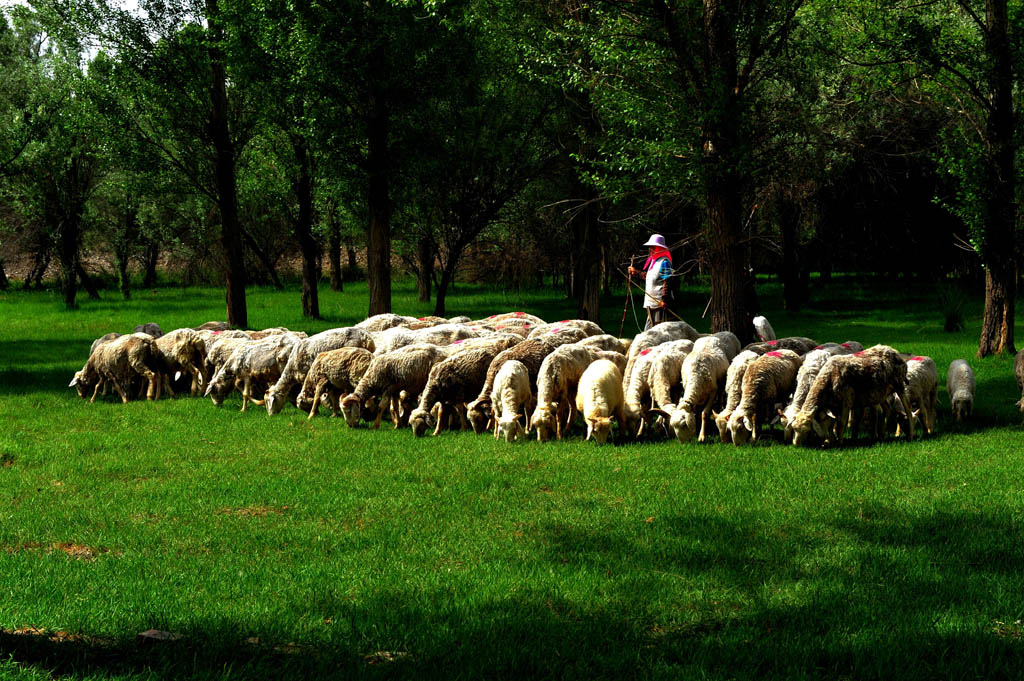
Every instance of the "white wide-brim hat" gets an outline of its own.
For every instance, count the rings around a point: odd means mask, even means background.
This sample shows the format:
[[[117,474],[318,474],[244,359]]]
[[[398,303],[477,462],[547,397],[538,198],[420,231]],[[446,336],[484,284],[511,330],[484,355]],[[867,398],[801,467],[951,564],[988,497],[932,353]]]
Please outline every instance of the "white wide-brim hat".
[[[645,246],[656,246],[664,248],[668,248],[667,247],[665,240],[663,236],[659,234],[652,234],[646,243],[642,244]]]

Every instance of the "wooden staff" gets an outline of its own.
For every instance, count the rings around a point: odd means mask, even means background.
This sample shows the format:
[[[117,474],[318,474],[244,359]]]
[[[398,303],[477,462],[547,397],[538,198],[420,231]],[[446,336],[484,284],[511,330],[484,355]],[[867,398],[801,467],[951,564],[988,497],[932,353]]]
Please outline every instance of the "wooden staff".
[[[628,305],[631,295],[632,280],[631,279],[631,273],[634,264],[635,256],[631,256],[630,264],[630,268],[627,272],[627,294],[624,302],[624,306],[622,318],[620,326],[620,331],[618,337],[622,337],[627,313]]]

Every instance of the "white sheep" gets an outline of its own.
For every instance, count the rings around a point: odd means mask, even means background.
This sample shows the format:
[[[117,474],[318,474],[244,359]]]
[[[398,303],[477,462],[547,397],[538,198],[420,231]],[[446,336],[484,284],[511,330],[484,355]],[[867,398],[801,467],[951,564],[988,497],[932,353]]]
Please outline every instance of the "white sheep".
[[[428,425],[435,425],[434,420],[430,413],[435,404],[440,404],[436,418],[436,426],[433,435],[438,435],[446,423],[446,416],[452,409],[456,410],[463,428],[465,427],[464,411],[466,402],[474,398],[478,393],[485,380],[488,368],[499,351],[497,346],[482,346],[467,351],[454,353],[434,365],[430,370],[427,381],[421,393],[418,406],[410,414],[409,423],[415,436],[423,436]]]
[[[494,417],[495,423],[494,434],[495,440],[503,435],[507,443],[519,438],[525,439],[528,426],[525,430],[519,418],[526,419],[533,408],[534,398],[530,383],[529,371],[525,364],[517,360],[509,360],[502,364],[495,378],[490,398],[494,408]]]
[[[773,412],[775,403],[788,397],[793,388],[798,370],[802,362],[801,356],[790,350],[769,351],[749,364],[743,376],[741,401],[729,417],[727,426],[732,442],[738,446],[744,444],[749,440],[757,440],[762,417]]]
[[[731,434],[728,428],[728,422],[729,418],[738,406],[742,398],[742,387],[743,377],[750,363],[762,355],[750,350],[743,350],[731,362],[727,371],[725,385],[725,392],[726,402],[722,411],[712,414],[722,442],[727,443],[731,441]]]
[[[797,374],[793,397],[785,409],[779,412],[780,420],[784,428],[784,441],[791,441],[793,433],[791,423],[802,408],[811,387],[821,369],[832,356],[850,353],[839,344],[831,343],[826,343],[806,354]]]
[[[967,361],[962,359],[958,359],[951,362],[947,375],[947,390],[950,400],[952,413],[957,422],[963,422],[972,416],[976,389],[974,373]]]
[[[262,393],[278,380],[287,362],[293,347],[300,339],[290,334],[275,334],[262,339],[246,341],[234,350],[229,358],[214,375],[207,387],[205,393],[217,407],[221,406],[227,395],[238,386],[242,394],[242,412],[246,411],[249,401],[261,407],[265,404],[265,400],[254,397]]]
[[[922,425],[923,435],[929,435],[933,432],[937,414],[938,371],[933,359],[925,356],[905,357],[907,366],[906,396],[911,408],[910,417]],[[898,436],[906,429],[908,416],[902,408],[902,402],[896,401],[894,405],[899,422]]]
[[[663,322],[637,335],[630,344],[627,353],[627,365],[623,375],[624,379],[624,386],[628,386],[631,380],[633,364],[643,351],[669,341],[687,339],[695,342],[701,335],[694,328],[684,321]]]
[[[601,445],[605,443],[611,430],[611,418],[616,418],[621,427],[625,419],[621,372],[618,366],[609,360],[598,359],[588,366],[580,378],[576,396],[576,409],[582,414],[587,426],[587,441],[593,436]]]
[[[491,394],[497,374],[504,363],[512,360],[521,361],[528,370],[531,386],[536,386],[538,373],[543,360],[557,347],[541,339],[528,339],[496,355],[488,369],[485,381],[476,399],[467,404],[467,418],[476,434],[488,429],[492,409]]]
[[[715,336],[706,336],[698,339],[683,364],[684,392],[680,402],[671,414],[658,410],[651,410],[668,419],[670,427],[680,442],[687,442],[697,435],[699,443],[706,441],[708,418],[719,392],[719,387],[726,375],[730,362],[723,348],[723,340]],[[698,436],[698,417],[700,422]]]
[[[531,427],[537,430],[538,441],[548,440],[553,433],[559,440],[566,434],[574,419],[576,390],[580,378],[587,367],[595,359],[591,349],[573,344],[567,344],[557,348],[544,359],[539,370],[538,377],[537,405],[530,420]]]
[[[647,381],[650,389],[652,402],[655,407],[671,413],[681,396],[683,382],[682,367],[685,360],[694,347],[693,341],[684,339],[661,344],[654,349],[654,358],[648,370]]]
[[[623,381],[624,403],[624,419],[619,427],[631,437],[639,437],[647,424],[652,417],[648,410],[651,404],[650,368],[657,356],[657,346],[646,348],[638,352],[631,363],[627,363]]]
[[[146,397],[151,400],[159,398],[160,382],[157,376],[157,353],[153,339],[147,335],[131,334],[116,338],[101,344],[91,353],[83,369],[76,373],[68,386],[76,388],[80,397],[85,398],[88,391],[92,390],[90,403],[94,402],[101,387],[108,382],[114,386],[124,403],[128,403],[128,394],[131,389],[131,382],[140,375],[148,385]]]

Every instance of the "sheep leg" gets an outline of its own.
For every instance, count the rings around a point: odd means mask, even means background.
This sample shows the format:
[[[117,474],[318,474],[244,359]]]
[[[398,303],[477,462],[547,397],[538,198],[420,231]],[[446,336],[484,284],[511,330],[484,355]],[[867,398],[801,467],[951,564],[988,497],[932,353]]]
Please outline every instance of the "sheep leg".
[[[390,406],[390,400],[386,399],[382,396],[378,410],[376,418],[371,429],[378,430],[384,413]]]
[[[433,434],[435,436],[442,432],[444,420],[446,417],[445,403],[442,401],[439,406],[437,415],[436,420],[436,425]]]
[[[709,419],[710,412],[711,412],[714,400],[709,400],[701,412],[701,423],[698,441],[702,443],[706,441],[706,430]]]
[[[97,394],[101,386],[105,383],[100,379],[96,384],[96,385],[91,398],[89,402],[91,405],[96,400]]]
[[[340,401],[342,398],[341,394],[332,386],[328,384],[327,391],[328,396],[332,413],[332,417],[338,417],[340,405]]]
[[[249,399],[250,393],[250,381],[247,377],[244,381],[242,388],[242,403],[241,412],[245,412],[247,408],[247,404]]]
[[[912,440],[914,436],[914,430],[913,415],[911,409],[910,401],[906,394],[906,391],[902,391],[896,394],[902,403],[908,418],[908,426],[907,430],[908,440]]]
[[[126,404],[128,401],[127,395],[118,382],[112,375],[110,381],[114,386],[115,389],[122,398],[122,402]]]
[[[759,424],[758,419],[759,409],[755,409],[751,417],[752,432],[751,437],[751,441],[756,442],[758,438]]]
[[[460,423],[460,431],[466,431],[468,428],[468,424],[466,416],[467,412],[466,408],[464,403],[457,406],[456,408]]]
[[[836,431],[836,439],[837,445],[841,445],[844,434],[850,417],[851,409],[848,405],[843,405],[839,418],[835,425]]]
[[[317,382],[312,401],[312,405],[307,419],[311,419],[317,416],[320,399],[325,383],[323,382]]]

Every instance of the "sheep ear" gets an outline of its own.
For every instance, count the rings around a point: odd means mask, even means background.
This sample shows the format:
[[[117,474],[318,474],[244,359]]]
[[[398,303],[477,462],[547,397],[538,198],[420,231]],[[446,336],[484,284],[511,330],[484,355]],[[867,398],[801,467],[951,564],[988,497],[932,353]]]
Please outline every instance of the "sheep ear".
[[[176,371],[174,376],[173,381],[176,382],[181,378],[182,372],[180,371]]]
[[[662,409],[658,408],[652,408],[647,411],[647,414],[650,415],[660,416],[666,418],[671,418],[669,413],[668,413]]]
[[[69,384],[68,387],[75,387],[79,382],[79,378],[80,378],[78,373],[76,373],[72,380]]]
[[[587,428],[587,434],[585,440],[589,441],[591,438],[593,431],[593,424],[589,422],[588,421]]]
[[[833,413],[831,409],[827,410],[826,409],[826,414],[829,418],[834,420],[838,420],[834,413]]]
[[[752,431],[753,431],[753,426],[751,421],[749,417],[744,415],[743,420],[744,426],[747,430]]]
[[[782,409],[778,408],[776,410],[780,418],[781,417],[785,418],[785,413]]]
[[[719,417],[719,413],[716,411],[712,410],[712,411],[711,415],[713,420],[717,420]]]

